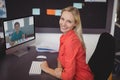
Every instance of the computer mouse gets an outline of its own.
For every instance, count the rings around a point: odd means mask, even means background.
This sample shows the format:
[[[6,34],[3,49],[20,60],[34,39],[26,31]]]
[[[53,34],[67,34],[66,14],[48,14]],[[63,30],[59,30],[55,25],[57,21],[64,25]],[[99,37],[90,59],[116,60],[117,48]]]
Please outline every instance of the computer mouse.
[[[43,55],[39,55],[35,58],[47,59],[47,57]]]

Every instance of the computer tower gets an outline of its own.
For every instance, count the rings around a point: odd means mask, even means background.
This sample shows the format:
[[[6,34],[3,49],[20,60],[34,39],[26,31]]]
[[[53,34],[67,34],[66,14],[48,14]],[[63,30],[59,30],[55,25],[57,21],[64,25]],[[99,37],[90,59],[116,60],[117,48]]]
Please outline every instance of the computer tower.
[[[5,43],[4,38],[0,38],[0,57],[6,56],[5,55]]]

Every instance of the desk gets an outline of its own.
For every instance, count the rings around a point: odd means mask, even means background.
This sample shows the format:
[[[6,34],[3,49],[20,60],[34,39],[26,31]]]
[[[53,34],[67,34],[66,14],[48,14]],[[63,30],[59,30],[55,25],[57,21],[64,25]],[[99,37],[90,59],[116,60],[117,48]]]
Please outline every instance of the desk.
[[[0,60],[0,80],[58,80],[58,79],[46,73],[42,72],[42,74],[38,75],[29,75],[29,70],[31,66],[32,61],[41,61],[35,57],[39,55],[43,55],[47,56],[47,60],[49,65],[49,67],[54,68],[56,68],[57,64],[57,57],[58,53],[57,52],[55,53],[47,53],[49,52],[40,53],[36,52],[35,47],[30,47],[30,49],[27,54],[26,54],[21,57],[20,58],[14,55],[7,55],[1,59]]]

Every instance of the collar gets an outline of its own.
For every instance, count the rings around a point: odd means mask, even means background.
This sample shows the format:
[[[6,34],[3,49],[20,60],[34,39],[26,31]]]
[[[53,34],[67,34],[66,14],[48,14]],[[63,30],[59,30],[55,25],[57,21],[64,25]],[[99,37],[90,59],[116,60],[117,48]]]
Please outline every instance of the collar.
[[[62,34],[62,36],[60,38],[60,43],[62,43],[70,36],[74,33],[75,33],[74,30],[72,30],[68,31],[66,34]]]

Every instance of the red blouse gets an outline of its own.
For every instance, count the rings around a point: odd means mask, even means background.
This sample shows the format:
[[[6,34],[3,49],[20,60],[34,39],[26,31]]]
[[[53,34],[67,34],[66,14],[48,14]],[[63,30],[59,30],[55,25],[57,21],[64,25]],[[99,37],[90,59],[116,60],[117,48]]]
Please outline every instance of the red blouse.
[[[84,48],[83,48],[81,43],[79,39],[73,30],[72,30],[68,32],[67,33],[62,35],[60,39],[60,43],[59,54],[58,59],[60,62],[63,68],[62,76],[62,80],[93,80],[93,76],[89,67],[87,63],[86,65],[86,53]]]

